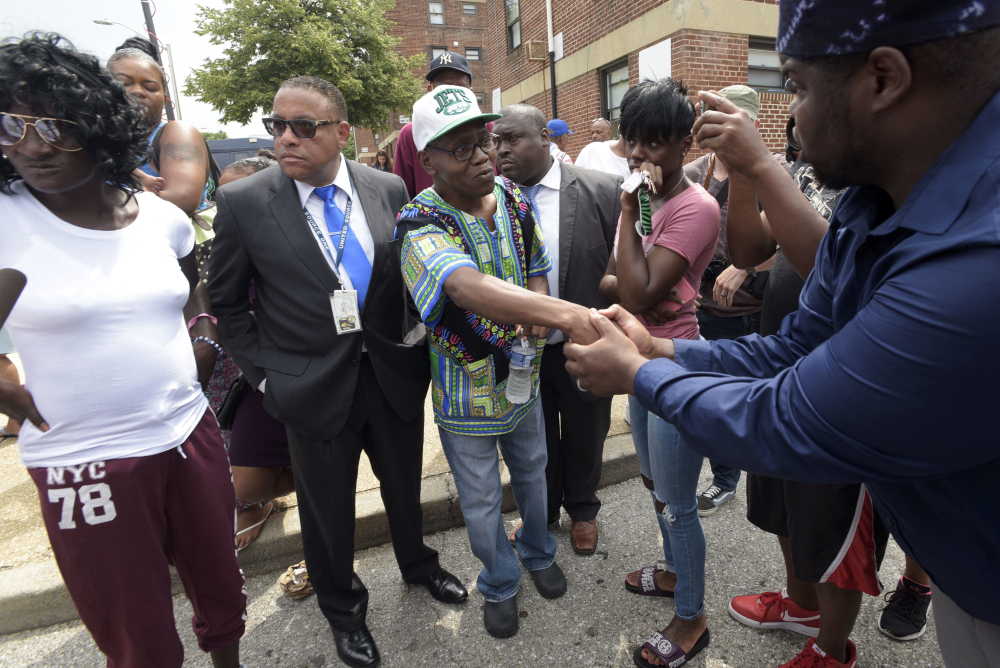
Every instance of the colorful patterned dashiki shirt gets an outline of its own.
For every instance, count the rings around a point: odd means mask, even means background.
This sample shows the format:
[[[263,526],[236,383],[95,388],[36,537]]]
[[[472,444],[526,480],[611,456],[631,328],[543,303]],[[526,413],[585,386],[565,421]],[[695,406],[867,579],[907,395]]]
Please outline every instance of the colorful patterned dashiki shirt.
[[[398,236],[406,233],[400,250],[403,277],[428,330],[435,423],[448,431],[473,435],[509,433],[534,405],[538,395],[538,376],[545,340],[538,341],[532,376],[532,396],[526,404],[509,404],[505,398],[511,342],[515,339],[515,326],[492,321],[456,306],[442,289],[447,277],[457,268],[466,266],[524,288],[529,277],[546,276],[552,265],[541,232],[521,194],[509,180],[497,176],[494,191],[496,197],[495,232],[491,232],[486,222],[446,204],[431,187],[425,190],[400,212]],[[533,229],[530,257],[524,251],[524,232]]]

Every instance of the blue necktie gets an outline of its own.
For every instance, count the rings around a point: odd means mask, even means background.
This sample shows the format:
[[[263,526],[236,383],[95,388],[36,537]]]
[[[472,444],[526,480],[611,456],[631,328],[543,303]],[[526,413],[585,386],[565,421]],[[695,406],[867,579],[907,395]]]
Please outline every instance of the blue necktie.
[[[536,199],[540,184],[536,184],[535,186],[520,186],[519,188],[526,196],[532,212],[536,224],[541,225],[540,214]],[[530,254],[530,249],[528,251]]]
[[[358,295],[359,309],[363,308],[364,301],[371,277],[372,267],[353,230],[349,226],[341,260],[341,265],[347,273]],[[345,217],[344,213],[335,202],[337,188],[334,184],[326,187],[314,189],[315,194],[324,201],[324,210],[326,223],[332,242],[331,250],[335,255],[340,243],[340,238],[344,227]]]

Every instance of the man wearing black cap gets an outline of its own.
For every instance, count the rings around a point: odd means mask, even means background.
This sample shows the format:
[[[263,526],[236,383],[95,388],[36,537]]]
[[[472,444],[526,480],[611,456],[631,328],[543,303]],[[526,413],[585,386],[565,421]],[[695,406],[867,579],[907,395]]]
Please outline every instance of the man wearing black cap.
[[[401,177],[406,185],[408,193],[411,199],[425,189],[433,185],[433,179],[421,166],[417,157],[418,153],[412,135],[412,123],[407,123],[399,132],[394,158],[393,173]],[[425,77],[428,82],[427,91],[443,85],[455,85],[471,89],[472,72],[467,60],[464,56],[454,52],[446,52],[432,59],[431,66]]]
[[[827,187],[848,187],[832,216],[795,311],[774,336],[712,342],[652,340],[630,315],[612,307],[607,313],[629,332],[628,339],[603,316],[591,316],[604,337],[592,346],[567,346],[568,370],[596,392],[632,391],[643,405],[676,425],[691,449],[753,472],[793,480],[834,483],[864,482],[876,511],[905,553],[922,565],[932,578],[937,637],[949,668],[997,668],[1000,664],[1000,581],[1000,507],[991,491],[1000,475],[996,419],[1000,357],[995,348],[1000,319],[991,282],[1000,257],[1000,4],[975,1],[873,2],[865,0],[781,1],[777,47],[797,105],[795,113],[804,158]],[[748,175],[765,210],[783,206],[777,194],[789,178],[758,145],[739,141],[744,120],[722,96],[704,91],[699,96],[720,111],[705,113],[694,128],[700,146],[715,151],[731,170]],[[810,640],[795,667],[854,666],[850,653],[830,653]],[[798,234],[816,234],[816,225],[790,230]],[[803,197],[790,206],[811,207]]]

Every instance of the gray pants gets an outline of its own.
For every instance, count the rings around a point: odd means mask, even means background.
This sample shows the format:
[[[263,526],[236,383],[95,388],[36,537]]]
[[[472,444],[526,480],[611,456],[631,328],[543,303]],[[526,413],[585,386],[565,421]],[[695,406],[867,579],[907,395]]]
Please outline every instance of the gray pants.
[[[943,659],[949,668],[1000,668],[1000,626],[973,617],[960,608],[933,584],[933,607],[938,641]]]

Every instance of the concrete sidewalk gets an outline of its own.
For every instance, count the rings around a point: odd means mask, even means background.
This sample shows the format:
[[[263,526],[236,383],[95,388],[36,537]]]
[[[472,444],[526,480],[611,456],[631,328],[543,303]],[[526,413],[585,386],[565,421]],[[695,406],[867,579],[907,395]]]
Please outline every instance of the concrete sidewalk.
[[[40,515],[37,491],[17,455],[16,438],[0,439],[0,554],[0,635],[18,632],[77,619],[77,614],[57,568]],[[425,442],[421,498],[424,514],[424,532],[428,534],[465,525],[454,482],[441,447],[429,400],[425,408]],[[293,494],[280,500],[257,540],[239,554],[240,563],[247,576],[283,569],[303,559],[297,502]],[[366,457],[362,455],[357,487],[355,548],[360,550],[390,542],[389,531],[378,483]],[[638,464],[624,416],[625,396],[618,396],[614,400],[611,431],[605,446],[602,487],[638,476]],[[515,509],[509,483],[509,476],[501,461],[505,512]],[[174,592],[182,592],[175,576]]]
[[[472,555],[464,527],[428,535],[426,543],[440,552],[442,565],[462,580],[471,592],[468,603],[448,606],[433,600],[425,588],[403,583],[390,544],[357,552],[354,567],[370,591],[367,622],[383,656],[383,668],[410,668],[582,666],[632,668],[632,650],[668,623],[675,610],[674,600],[636,596],[621,586],[625,573],[664,558],[650,496],[638,479],[603,489],[598,553],[591,557],[575,555],[570,548],[568,517],[563,513],[561,526],[553,532],[558,544],[557,559],[570,584],[566,596],[556,600],[541,599],[525,571],[518,596],[520,631],[505,641],[488,637],[482,625],[483,598],[474,585],[482,564]],[[703,522],[707,543],[705,606],[711,633],[711,645],[690,663],[691,668],[775,668],[792,659],[803,647],[807,638],[787,631],[758,631],[735,622],[726,611],[731,596],[778,589],[784,585],[784,569],[777,541],[745,521],[745,495],[742,483],[735,498]],[[297,602],[282,596],[276,571],[247,578],[248,621],[241,647],[242,660],[251,668],[342,668],[330,630],[313,596]],[[0,666],[102,668],[106,664],[83,625],[77,621],[0,637]],[[866,595],[852,637],[859,650],[858,668],[944,668],[936,641],[932,605],[928,632],[918,640],[901,644],[878,633],[875,623],[884,601]],[[198,650],[190,625],[191,605],[182,595],[175,598],[176,627],[185,649],[186,667],[211,668],[210,658]],[[891,541],[880,575],[891,587],[903,568],[903,555]],[[505,516],[508,529],[517,525],[516,512]],[[701,486],[711,478],[707,461],[702,471]]]

